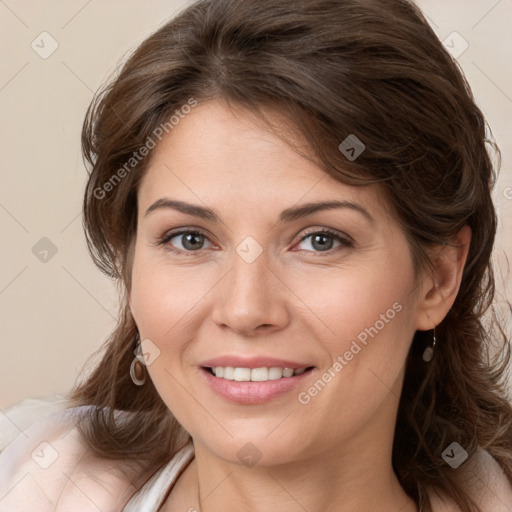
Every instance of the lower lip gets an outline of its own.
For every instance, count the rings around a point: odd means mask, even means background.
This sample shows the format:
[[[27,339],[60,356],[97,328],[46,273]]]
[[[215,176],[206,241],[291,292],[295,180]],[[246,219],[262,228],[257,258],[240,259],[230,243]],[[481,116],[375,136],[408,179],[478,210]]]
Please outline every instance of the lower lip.
[[[222,397],[232,402],[240,404],[260,404],[265,403],[295,389],[309,377],[315,369],[314,368],[296,376],[260,382],[252,381],[242,381],[242,382],[220,378],[213,375],[206,368],[200,368],[200,372],[205,378],[207,383],[213,391]]]

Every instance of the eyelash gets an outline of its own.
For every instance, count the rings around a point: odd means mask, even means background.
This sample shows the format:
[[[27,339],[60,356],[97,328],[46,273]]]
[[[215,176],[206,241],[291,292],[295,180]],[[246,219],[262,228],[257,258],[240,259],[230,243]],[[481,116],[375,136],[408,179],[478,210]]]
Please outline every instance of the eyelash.
[[[314,254],[319,257],[331,255],[338,250],[344,248],[349,248],[354,246],[353,240],[347,236],[343,236],[338,233],[327,228],[319,230],[311,231],[307,233],[299,240],[299,244],[313,235],[329,235],[341,244],[341,247],[331,249],[324,251],[320,251],[298,250]],[[186,251],[176,248],[169,244],[171,239],[181,235],[190,234],[202,236],[209,240],[206,234],[196,229],[186,229],[173,232],[167,233],[157,241],[157,245],[164,246],[166,250],[179,255],[192,256],[201,251],[203,249],[199,249],[195,251]]]

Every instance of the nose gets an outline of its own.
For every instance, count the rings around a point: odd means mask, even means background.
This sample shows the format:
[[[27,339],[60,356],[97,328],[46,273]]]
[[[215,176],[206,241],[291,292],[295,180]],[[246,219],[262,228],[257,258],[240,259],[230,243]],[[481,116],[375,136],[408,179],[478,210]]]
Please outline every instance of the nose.
[[[258,336],[263,333],[268,334],[282,329],[288,325],[290,316],[288,309],[290,291],[274,271],[269,266],[269,262],[264,252],[255,261],[248,263],[236,253],[233,258],[233,264],[231,268],[222,280],[215,288],[215,293],[212,318],[217,325],[224,329],[229,329],[238,334],[248,337]]]

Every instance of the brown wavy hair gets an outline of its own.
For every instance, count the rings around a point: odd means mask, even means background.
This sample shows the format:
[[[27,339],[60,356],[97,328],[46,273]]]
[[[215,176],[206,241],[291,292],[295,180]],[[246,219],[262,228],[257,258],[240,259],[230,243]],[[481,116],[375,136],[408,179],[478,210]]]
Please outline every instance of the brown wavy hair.
[[[496,176],[489,150],[499,157],[499,152],[457,62],[451,58],[416,6],[408,0],[202,0],[191,5],[148,37],[93,99],[86,116],[82,136],[83,154],[90,171],[83,207],[85,231],[90,252],[97,266],[119,284],[122,300],[118,326],[102,348],[100,362],[72,391],[73,405],[92,405],[78,427],[95,451],[104,457],[143,461],[148,470],[164,464],[190,438],[165,405],[150,380],[142,388],[134,385],[128,373],[134,355],[136,327],[127,304],[137,213],[137,187],[152,157],[130,160],[163,123],[190,101],[222,100],[264,115],[264,108],[275,107],[298,128],[312,148],[315,162],[335,179],[351,185],[378,183],[408,238],[417,272],[429,270],[428,248],[447,243],[465,225],[471,226],[472,239],[460,289],[452,308],[437,329],[438,346],[432,363],[426,364],[420,359],[426,343],[424,332],[416,332],[408,357],[393,446],[393,466],[404,490],[428,512],[432,508],[426,491],[433,490],[448,494],[464,512],[479,511],[440,454],[454,440],[471,455],[480,447],[490,452],[512,482],[512,409],[508,400],[504,375],[510,359],[510,345],[493,312],[494,282],[491,261],[497,218],[490,195]],[[366,150],[354,161],[349,161],[337,147],[351,133],[365,143]],[[121,423],[114,411],[127,411]]]

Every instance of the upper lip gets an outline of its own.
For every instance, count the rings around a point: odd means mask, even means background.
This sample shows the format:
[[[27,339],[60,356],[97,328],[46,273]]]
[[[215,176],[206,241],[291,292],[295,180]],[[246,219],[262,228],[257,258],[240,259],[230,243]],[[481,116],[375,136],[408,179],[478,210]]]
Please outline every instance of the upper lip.
[[[306,364],[294,361],[262,356],[247,358],[231,355],[227,355],[206,360],[200,363],[200,366],[205,367],[230,367],[249,368],[251,369],[265,367],[274,367],[300,369],[303,368],[305,369],[312,366],[311,364]]]

